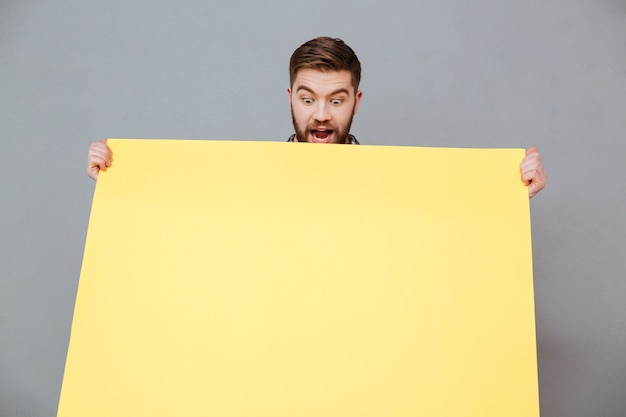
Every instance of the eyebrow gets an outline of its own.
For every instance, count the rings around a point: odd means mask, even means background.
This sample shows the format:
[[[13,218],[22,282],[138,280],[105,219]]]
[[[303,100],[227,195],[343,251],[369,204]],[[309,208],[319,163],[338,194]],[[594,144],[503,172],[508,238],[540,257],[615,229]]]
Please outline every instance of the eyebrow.
[[[329,95],[336,95],[342,93],[348,95],[350,94],[348,89],[344,88],[340,88],[330,93]],[[304,85],[300,86],[296,89],[296,92],[301,92],[299,91],[303,90],[315,95],[316,93],[310,88]]]

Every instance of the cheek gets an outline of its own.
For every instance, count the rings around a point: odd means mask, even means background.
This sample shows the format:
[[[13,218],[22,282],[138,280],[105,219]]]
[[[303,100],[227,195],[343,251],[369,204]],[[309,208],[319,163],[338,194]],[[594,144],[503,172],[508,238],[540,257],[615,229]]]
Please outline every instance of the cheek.
[[[303,106],[298,104],[294,104],[292,107],[293,116],[297,121],[307,120],[307,114],[306,110]]]
[[[346,108],[341,110],[341,112],[337,114],[337,120],[342,122],[342,124],[347,122],[352,118],[353,114],[353,109],[351,108]]]

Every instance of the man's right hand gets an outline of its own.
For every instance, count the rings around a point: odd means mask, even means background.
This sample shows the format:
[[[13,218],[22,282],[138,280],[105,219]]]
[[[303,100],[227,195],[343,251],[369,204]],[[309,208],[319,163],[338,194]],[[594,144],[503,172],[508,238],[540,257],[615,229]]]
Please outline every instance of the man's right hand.
[[[112,163],[112,152],[106,143],[107,139],[102,139],[97,142],[93,142],[90,146],[88,154],[87,175],[96,181],[100,171],[106,171],[108,167],[110,167]]]

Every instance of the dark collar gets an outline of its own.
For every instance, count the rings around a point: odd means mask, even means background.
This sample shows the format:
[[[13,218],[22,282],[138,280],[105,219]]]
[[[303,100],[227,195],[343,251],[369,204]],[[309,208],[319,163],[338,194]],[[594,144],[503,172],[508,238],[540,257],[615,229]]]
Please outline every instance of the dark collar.
[[[350,144],[358,145],[360,144],[356,138],[356,137],[349,133],[348,138]],[[293,134],[288,138],[287,142],[295,142],[295,134]]]

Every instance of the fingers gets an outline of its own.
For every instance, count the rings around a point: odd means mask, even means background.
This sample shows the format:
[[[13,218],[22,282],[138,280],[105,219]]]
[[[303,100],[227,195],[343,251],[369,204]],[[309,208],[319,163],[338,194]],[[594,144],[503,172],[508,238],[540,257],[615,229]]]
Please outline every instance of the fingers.
[[[538,151],[536,147],[531,147],[526,152],[526,156],[520,166],[521,174],[521,178],[524,184],[528,186],[529,199],[534,196],[544,188],[547,180],[547,175]]]
[[[106,139],[101,139],[100,141],[91,143],[88,153],[87,170],[87,174],[91,179],[97,180],[100,171],[106,171],[108,167],[110,167],[112,163],[112,152],[106,143]]]

